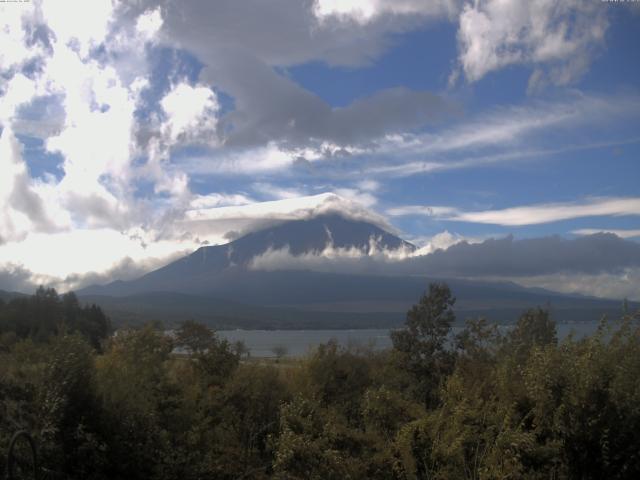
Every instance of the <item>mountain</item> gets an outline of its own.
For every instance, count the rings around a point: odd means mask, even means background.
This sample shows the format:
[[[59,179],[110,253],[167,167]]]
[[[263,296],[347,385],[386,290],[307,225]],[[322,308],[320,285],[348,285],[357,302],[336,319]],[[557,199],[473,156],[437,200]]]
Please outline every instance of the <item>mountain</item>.
[[[250,263],[253,259],[271,250],[288,249],[290,254],[295,256],[322,252],[329,245],[336,249],[356,249],[369,253],[372,241],[375,242],[376,248],[390,250],[404,249],[409,252],[417,249],[414,245],[370,223],[345,218],[336,214],[326,214],[307,219],[290,221],[279,225],[246,235],[225,245],[201,247],[193,253],[166,266],[147,274],[136,280],[127,282],[117,281],[105,286],[89,287],[78,292],[82,295],[92,294],[107,295],[126,295],[156,291],[174,291],[186,293],[207,293],[215,290],[219,283],[223,288],[229,273],[232,280],[236,279],[238,273],[245,274]]]
[[[102,286],[94,286],[76,292],[83,301],[96,303],[103,307],[115,322],[136,323],[156,318],[171,323],[191,317],[220,328],[343,328],[388,327],[400,325],[408,308],[417,301],[430,282],[436,280],[448,282],[457,299],[456,308],[459,319],[481,316],[500,322],[514,321],[524,309],[537,306],[549,306],[558,321],[598,320],[602,315],[617,317],[621,311],[621,302],[525,288],[514,283],[404,276],[326,273],[306,270],[255,270],[249,267],[254,259],[273,250],[287,249],[291,255],[319,253],[330,245],[334,248],[370,251],[373,245],[378,249],[414,251],[416,247],[379,227],[366,222],[349,219],[334,214],[287,222],[249,234],[225,245],[202,247],[192,254],[132,281],[118,281]]]
[[[152,321],[161,321],[169,325],[188,319],[196,320],[219,329],[322,329],[391,328],[402,324],[404,314],[400,312],[364,312],[340,311],[330,312],[281,307],[246,304],[209,296],[187,294],[171,292],[152,292],[117,297],[94,295],[87,295],[80,297],[83,302],[99,304],[116,325],[134,325]]]
[[[22,293],[5,291],[6,290],[0,290],[0,300],[7,302],[13,299],[26,297],[27,295]]]

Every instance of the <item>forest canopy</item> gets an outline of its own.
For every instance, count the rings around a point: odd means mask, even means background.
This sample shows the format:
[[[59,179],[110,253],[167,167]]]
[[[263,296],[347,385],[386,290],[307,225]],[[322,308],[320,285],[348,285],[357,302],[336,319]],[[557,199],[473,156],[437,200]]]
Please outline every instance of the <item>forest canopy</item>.
[[[243,346],[229,344],[204,325],[185,321],[172,337],[151,325],[109,334],[109,321],[97,306],[81,306],[73,293],[60,296],[52,290],[39,289],[34,296],[0,304],[0,454],[4,455],[13,432],[26,429],[37,443],[42,467],[70,479],[269,479],[601,479],[640,478],[640,314],[628,312],[611,322],[604,319],[595,335],[558,341],[555,323],[546,310],[536,308],[523,313],[514,328],[504,333],[486,319],[468,320],[462,332],[452,335],[454,296],[445,284],[432,284],[408,313],[405,327],[392,333],[393,347],[383,352],[359,347],[344,348],[333,342],[321,345],[304,358],[269,361],[248,358]]]

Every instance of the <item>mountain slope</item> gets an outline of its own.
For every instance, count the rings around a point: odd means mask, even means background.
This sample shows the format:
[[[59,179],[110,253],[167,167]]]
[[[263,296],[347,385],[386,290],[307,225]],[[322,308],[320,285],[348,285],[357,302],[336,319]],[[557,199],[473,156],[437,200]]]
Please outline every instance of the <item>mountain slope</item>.
[[[6,290],[0,290],[0,300],[7,302],[13,299],[18,298],[26,297],[27,295],[22,293],[5,291]]]
[[[232,274],[226,273],[207,293],[151,292],[117,297],[89,295],[80,296],[82,301],[96,303],[104,309],[116,324],[161,320],[170,324],[190,318],[206,323],[216,328],[270,329],[333,328],[388,328],[402,325],[407,311],[418,299],[433,279],[421,277],[402,277],[347,275],[302,271],[244,272],[236,270]],[[487,282],[452,279],[437,279],[448,283],[457,298],[455,309],[458,320],[474,317],[484,317],[496,322],[511,323],[526,309],[538,306],[550,308],[554,319],[564,322],[597,321],[604,315],[617,319],[622,311],[622,302],[558,294],[538,289],[534,291],[514,284],[499,282]],[[639,308],[636,303],[629,308]]]
[[[513,283],[431,278],[425,275],[403,276],[326,273],[304,270],[283,270],[267,271],[250,269],[252,260],[272,250],[288,249],[291,256],[322,252],[328,245],[342,249],[356,249],[370,253],[371,241],[380,249],[413,251],[415,247],[394,235],[366,222],[350,220],[335,214],[288,222],[247,235],[225,245],[202,247],[192,254],[134,280],[87,288],[78,292],[82,300],[98,303],[116,320],[129,323],[155,319],[173,322],[193,317],[219,328],[353,328],[400,325],[408,308],[417,301],[432,280],[445,280],[457,298],[456,309],[459,319],[481,316],[500,322],[514,321],[524,309],[539,306],[549,307],[558,321],[598,320],[604,314],[617,318],[621,311],[621,302],[561,294],[540,289],[528,289]]]
[[[202,247],[193,253],[166,266],[145,275],[139,279],[127,282],[117,281],[107,285],[89,287],[79,291],[78,294],[121,295],[158,291],[174,291],[188,293],[214,291],[216,284],[223,280],[221,273],[230,270],[236,272],[245,270],[253,259],[271,250],[288,249],[292,255],[321,252],[329,245],[337,249],[357,249],[368,253],[371,247],[371,241],[375,242],[376,248],[391,250],[404,249],[412,252],[417,247],[370,223],[348,219],[336,214],[326,214],[303,220],[289,221],[277,226],[249,234],[225,245]]]

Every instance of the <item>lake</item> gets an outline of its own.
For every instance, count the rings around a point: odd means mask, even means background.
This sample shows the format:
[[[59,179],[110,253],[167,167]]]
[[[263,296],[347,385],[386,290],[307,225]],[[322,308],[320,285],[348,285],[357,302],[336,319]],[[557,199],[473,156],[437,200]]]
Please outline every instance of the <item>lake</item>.
[[[358,345],[363,346],[370,346],[375,349],[383,349],[391,347],[390,330],[384,329],[363,329],[359,330],[221,330],[216,333],[231,342],[243,341],[253,357],[275,357],[274,348],[279,347],[285,347],[287,356],[302,356],[318,345],[334,339],[342,346]],[[577,322],[575,323],[560,323],[556,325],[559,340],[564,339],[572,332],[577,339],[594,333],[598,326],[598,322]],[[453,327],[454,333],[460,332],[461,327]],[[501,329],[507,329],[511,326],[500,326]]]

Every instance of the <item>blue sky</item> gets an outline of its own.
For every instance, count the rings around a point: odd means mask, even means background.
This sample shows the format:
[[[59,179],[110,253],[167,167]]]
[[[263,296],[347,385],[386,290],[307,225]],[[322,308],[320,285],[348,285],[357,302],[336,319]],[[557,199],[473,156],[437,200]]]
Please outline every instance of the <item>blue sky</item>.
[[[139,274],[205,244],[221,243],[264,222],[304,217],[329,207],[383,224],[428,251],[462,241],[475,242],[512,235],[519,239],[559,235],[569,240],[604,230],[633,242],[640,242],[640,64],[634,51],[640,42],[640,10],[634,2],[570,1],[517,2],[445,0],[348,0],[177,2],[96,0],[91,6],[75,0],[66,7],[78,13],[70,17],[56,2],[35,0],[28,4],[2,4],[0,159],[5,178],[0,199],[0,262],[7,281],[51,282],[64,288]],[[629,283],[638,275],[632,262],[599,273],[627,278],[626,291],[640,295]],[[55,260],[30,255],[44,245],[58,245],[70,253]],[[72,248],[89,240],[103,250],[99,261]],[[539,280],[545,286],[556,286],[550,279]]]

